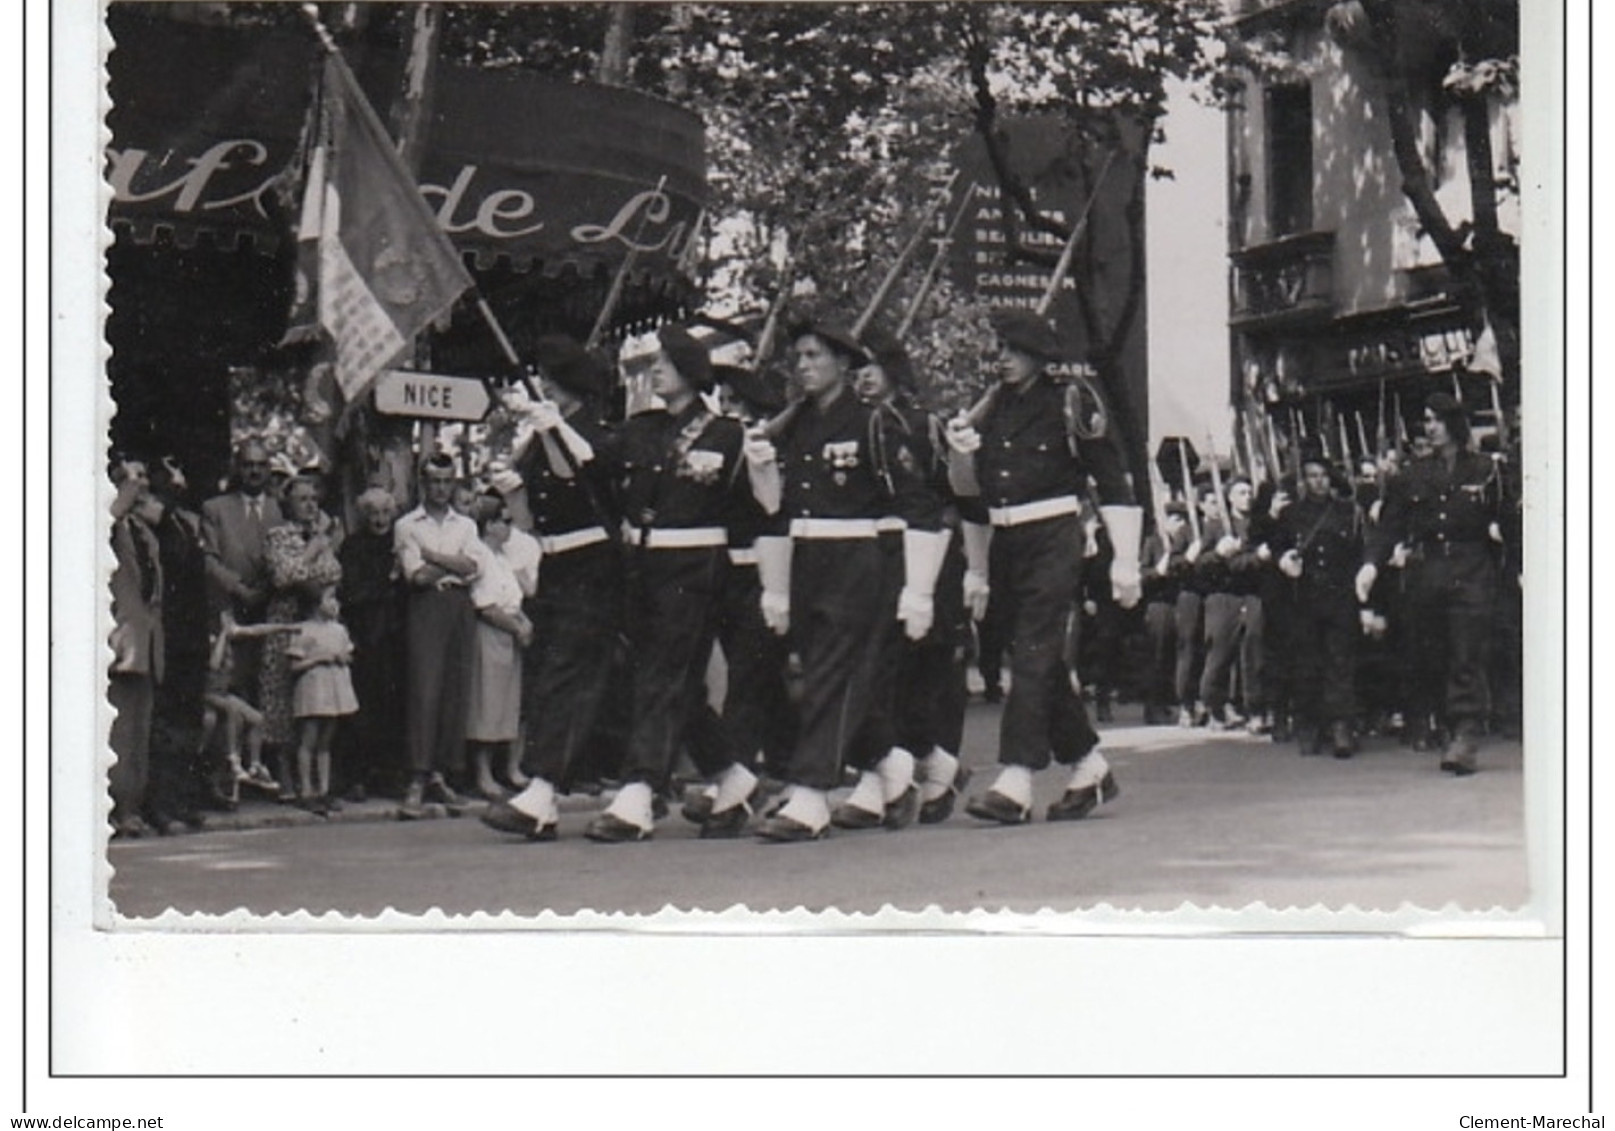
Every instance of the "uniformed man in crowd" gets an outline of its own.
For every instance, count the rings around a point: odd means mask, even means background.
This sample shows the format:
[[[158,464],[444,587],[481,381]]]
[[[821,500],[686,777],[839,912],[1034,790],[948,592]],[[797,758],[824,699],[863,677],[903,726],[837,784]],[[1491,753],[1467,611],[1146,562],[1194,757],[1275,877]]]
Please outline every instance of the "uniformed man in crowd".
[[[1295,600],[1286,611],[1289,619],[1285,634],[1294,674],[1293,684],[1298,732],[1304,754],[1331,751],[1336,758],[1350,758],[1356,750],[1355,664],[1360,627],[1353,586],[1362,551],[1362,516],[1352,499],[1339,494],[1330,464],[1320,450],[1303,452],[1299,498],[1285,509],[1268,545],[1280,575],[1295,582]]]
[[[506,399],[521,419],[512,470],[495,476],[494,483],[539,541],[543,556],[539,587],[524,609],[535,630],[523,672],[523,749],[520,767],[529,784],[508,802],[495,803],[482,817],[489,826],[536,840],[554,839],[558,810],[556,795],[577,775],[597,729],[618,656],[621,628],[621,570],[617,531],[620,513],[610,477],[594,452],[609,440],[602,416],[610,375],[607,368],[570,337],[550,336],[535,342],[540,402],[514,392]]]
[[[1358,601],[1367,602],[1379,575],[1402,547],[1407,559],[1409,638],[1412,648],[1410,707],[1417,722],[1431,706],[1439,711],[1442,728],[1449,736],[1441,755],[1440,768],[1461,777],[1477,770],[1477,745],[1490,708],[1487,675],[1493,609],[1496,598],[1498,558],[1504,539],[1504,502],[1499,473],[1493,460],[1471,449],[1468,416],[1462,405],[1447,393],[1435,393],[1426,402],[1422,423],[1430,454],[1412,460],[1387,485],[1379,523],[1369,539],[1356,581]]]
[[[765,617],[776,631],[789,631],[802,668],[798,738],[791,757],[786,801],[756,829],[763,839],[784,842],[820,839],[832,823],[828,794],[838,783],[870,704],[871,673],[891,610],[883,608],[880,584],[883,552],[878,541],[877,520],[899,510],[873,410],[858,400],[852,388],[852,374],[870,358],[849,332],[821,320],[791,328],[795,371],[804,397],[773,439],[765,428],[751,432],[746,451],[755,493],[771,510],[782,506],[790,521],[790,541],[760,553]],[[905,535],[905,582],[894,611],[912,640],[930,631],[941,539],[938,533],[912,527]],[[882,786],[882,810],[900,803],[913,783],[912,767],[888,756],[869,766]],[[923,522],[923,515],[898,513],[895,517]],[[788,561],[777,551],[788,548]]]
[[[1065,628],[1083,552],[1079,497],[1090,474],[1116,553],[1112,579],[1119,602],[1130,609],[1140,598],[1138,559],[1143,524],[1117,451],[1092,421],[1080,420],[1077,398],[1054,382],[1047,370],[1063,351],[1051,324],[1031,312],[1008,310],[994,316],[1000,351],[997,388],[977,423],[964,414],[950,421],[946,434],[956,484],[978,486],[981,508],[974,515],[991,525],[986,587],[1007,602],[1012,681],[1001,719],[998,776],[990,788],[967,803],[967,812],[980,819],[1016,826],[1032,819],[1032,774],[1053,761],[1073,767],[1063,795],[1047,811],[1048,820],[1082,819],[1119,792],[1073,679],[1067,659]]]

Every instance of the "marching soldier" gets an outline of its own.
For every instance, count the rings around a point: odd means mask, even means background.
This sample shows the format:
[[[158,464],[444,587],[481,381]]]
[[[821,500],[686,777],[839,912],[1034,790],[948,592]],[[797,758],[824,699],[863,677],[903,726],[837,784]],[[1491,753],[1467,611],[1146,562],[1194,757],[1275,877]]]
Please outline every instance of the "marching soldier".
[[[866,351],[848,332],[818,321],[791,330],[796,372],[805,396],[779,435],[778,448],[761,428],[748,436],[747,454],[754,490],[767,509],[783,508],[790,521],[790,541],[759,548],[763,614],[776,632],[789,631],[803,668],[798,738],[790,760],[788,800],[756,829],[763,839],[786,842],[820,839],[832,821],[827,795],[836,785],[870,705],[871,671],[890,611],[881,601],[882,554],[876,520],[895,511],[911,525],[904,535],[905,582],[894,610],[912,640],[930,631],[942,535],[917,528],[924,515],[901,513],[906,504],[893,498],[893,479],[883,460],[879,418],[851,389],[852,372],[869,361]],[[870,767],[881,783],[882,816],[912,788],[912,769],[889,755]]]
[[[1337,496],[1329,464],[1319,451],[1303,453],[1299,499],[1284,509],[1269,545],[1279,573],[1295,583],[1294,600],[1288,607],[1289,622],[1285,629],[1288,658],[1295,664],[1293,687],[1303,753],[1321,753],[1328,747],[1336,758],[1350,758],[1357,750],[1354,733],[1356,644],[1360,629],[1353,593],[1353,578],[1362,553],[1361,514],[1351,499]]]
[[[507,401],[521,415],[530,434],[518,446],[514,469],[494,476],[494,483],[519,515],[526,515],[544,554],[539,587],[524,609],[534,626],[533,643],[524,668],[522,712],[525,730],[521,766],[529,784],[510,801],[495,803],[481,818],[489,827],[539,840],[554,840],[558,811],[556,795],[576,772],[596,727],[612,678],[620,630],[621,574],[614,528],[618,520],[609,478],[594,452],[608,443],[608,433],[599,418],[610,375],[578,342],[557,335],[536,342],[543,402],[512,393]]]
[[[1412,646],[1411,708],[1417,726],[1429,706],[1437,708],[1451,737],[1441,756],[1440,768],[1461,777],[1476,772],[1477,742],[1488,711],[1487,664],[1492,611],[1497,588],[1497,555],[1504,538],[1502,485],[1494,461],[1469,448],[1469,425],[1463,406],[1448,394],[1436,393],[1427,400],[1422,424],[1431,452],[1411,461],[1387,486],[1379,523],[1372,531],[1355,584],[1359,602],[1368,602],[1380,570],[1401,550],[1407,558],[1409,636]]]
[[[937,580],[934,624],[920,640],[907,639],[897,619],[890,619],[876,678],[887,682],[887,699],[870,712],[889,711],[890,725],[877,721],[880,738],[894,744],[890,754],[898,761],[915,760],[916,789],[883,812],[884,786],[879,774],[864,775],[852,797],[835,814],[841,827],[903,827],[916,817],[923,823],[936,823],[950,816],[958,789],[959,761],[967,696],[962,647],[969,631],[962,596],[964,557],[955,537],[958,509],[948,506],[945,466],[938,450],[940,433],[932,416],[913,402],[914,378],[911,362],[899,342],[883,329],[871,328],[864,337],[873,359],[855,375],[858,397],[877,409],[884,464],[903,503],[893,509],[919,517],[915,527],[942,531],[943,557]],[[899,520],[887,556],[893,607],[904,583],[906,522]],[[877,743],[871,753],[877,758],[886,753]]]
[[[1073,767],[1064,795],[1047,809],[1048,820],[1081,819],[1119,792],[1066,662],[1064,628],[1084,548],[1077,501],[1090,472],[1096,481],[1101,511],[1117,552],[1111,579],[1119,602],[1130,609],[1139,599],[1138,559],[1142,522],[1118,454],[1104,436],[1083,443],[1074,399],[1045,373],[1062,350],[1051,325],[1030,312],[1003,311],[994,320],[1001,351],[998,386],[977,427],[965,415],[950,421],[946,435],[956,484],[974,478],[990,525],[987,583],[1001,601],[1006,599],[1013,678],[1000,725],[999,775],[988,791],[968,802],[967,812],[981,819],[1014,826],[1031,820],[1032,774],[1054,760]]]
[[[623,785],[608,808],[588,826],[586,836],[600,843],[647,840],[654,833],[654,796],[665,790],[674,761],[697,727],[709,723],[704,672],[714,641],[720,587],[727,571],[728,528],[738,490],[744,490],[739,465],[743,435],[739,421],[714,414],[701,397],[714,387],[708,349],[679,326],[659,331],[660,350],[650,369],[651,388],[666,407],[635,415],[619,429],[606,456],[619,475],[625,518],[623,531],[628,563],[627,628],[633,655],[631,717]],[[735,835],[744,826],[757,777],[745,766],[732,762],[716,775],[718,790],[702,835]]]

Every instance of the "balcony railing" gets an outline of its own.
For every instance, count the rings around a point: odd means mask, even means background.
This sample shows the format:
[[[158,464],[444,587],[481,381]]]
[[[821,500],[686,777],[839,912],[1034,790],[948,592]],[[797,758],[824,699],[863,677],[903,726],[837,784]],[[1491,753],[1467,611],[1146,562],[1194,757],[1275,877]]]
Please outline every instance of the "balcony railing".
[[[1243,327],[1265,323],[1284,323],[1332,316],[1334,309],[1334,232],[1311,232],[1232,252],[1232,324]]]

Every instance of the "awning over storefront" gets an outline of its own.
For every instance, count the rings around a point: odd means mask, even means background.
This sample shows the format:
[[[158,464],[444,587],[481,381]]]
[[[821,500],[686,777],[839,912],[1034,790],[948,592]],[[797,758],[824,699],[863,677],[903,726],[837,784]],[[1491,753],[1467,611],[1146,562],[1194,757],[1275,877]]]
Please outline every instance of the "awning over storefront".
[[[478,266],[592,277],[615,272],[632,246],[637,248],[631,281],[655,290],[686,288],[705,195],[704,133],[697,115],[634,91],[551,81],[531,72],[487,71],[445,66],[438,68],[421,174],[422,190],[457,247],[474,255]],[[318,69],[318,47],[311,35],[176,22],[137,7],[113,5],[107,15],[115,46],[109,57],[107,178],[113,189],[110,222],[141,244],[163,235],[184,247],[202,241],[233,247],[245,242],[269,254],[288,233],[296,187],[284,175],[297,150]],[[384,118],[402,70],[398,56],[380,53],[350,60]]]

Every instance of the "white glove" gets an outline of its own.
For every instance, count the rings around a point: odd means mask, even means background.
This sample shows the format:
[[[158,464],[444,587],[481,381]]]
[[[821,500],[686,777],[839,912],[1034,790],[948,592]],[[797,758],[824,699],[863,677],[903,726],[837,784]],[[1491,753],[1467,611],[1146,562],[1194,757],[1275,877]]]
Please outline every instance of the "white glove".
[[[560,427],[564,419],[559,407],[555,402],[546,400],[540,401],[528,400],[524,408],[520,410],[523,417],[539,432],[550,432]]]
[[[1377,499],[1369,506],[1368,515],[1371,524],[1379,524],[1383,506],[1383,499]]]
[[[1399,542],[1393,550],[1389,563],[1393,568],[1400,569],[1405,567],[1411,555],[1411,549],[1407,544]]]
[[[899,594],[897,618],[905,625],[905,634],[909,640],[916,641],[923,639],[930,631],[934,618],[934,599],[930,596],[905,588]]]
[[[530,408],[535,402],[521,383],[517,382],[506,386],[500,391],[500,403],[509,411],[517,415],[526,415]]]
[[[1495,520],[1488,525],[1488,536],[1494,543],[1503,544],[1504,539],[1500,525]]]
[[[962,415],[951,419],[946,426],[944,434],[945,439],[951,449],[963,455],[974,453],[981,447],[982,440],[979,431],[968,423],[967,418]]]
[[[974,621],[979,621],[984,618],[990,595],[990,588],[986,574],[976,570],[967,570],[963,577],[963,599]]]
[[[748,465],[760,467],[777,463],[777,450],[772,442],[768,439],[765,431],[761,427],[751,429],[747,432],[743,446],[743,453]]]
[[[1283,554],[1279,561],[1279,570],[1292,579],[1300,578],[1304,570],[1304,565],[1298,550],[1290,549]]]
[[[1185,552],[1185,561],[1191,564],[1195,563],[1203,550],[1203,545],[1201,541],[1196,538],[1189,546]]]
[[[524,482],[519,474],[511,468],[502,464],[490,464],[487,473],[490,486],[501,495],[509,495],[521,490],[524,486]]]
[[[1165,553],[1160,559],[1155,567],[1155,571],[1159,577],[1165,578],[1170,574],[1171,557],[1170,553]]]
[[[1355,581],[1356,594],[1360,603],[1366,605],[1369,601],[1371,592],[1378,577],[1377,567],[1372,564],[1366,564],[1361,567],[1356,576]]]
[[[1366,607],[1359,610],[1359,617],[1361,629],[1364,635],[1374,635],[1377,621],[1376,613],[1371,609]]]
[[[760,604],[764,621],[768,628],[776,634],[782,636],[788,634],[790,622],[790,599],[788,594],[764,590],[761,595]]]
[[[1227,558],[1232,556],[1239,551],[1241,544],[1239,539],[1231,535],[1224,535],[1219,540],[1216,546],[1216,553],[1220,556]]]
[[[1139,506],[1109,504],[1100,506],[1100,512],[1109,535],[1115,555],[1110,568],[1110,579],[1114,598],[1121,607],[1129,609],[1137,605],[1142,596],[1142,582],[1140,574],[1139,557],[1142,539],[1143,511]]]
[[[1263,564],[1272,560],[1272,552],[1270,546],[1264,542],[1256,549],[1256,556]]]

